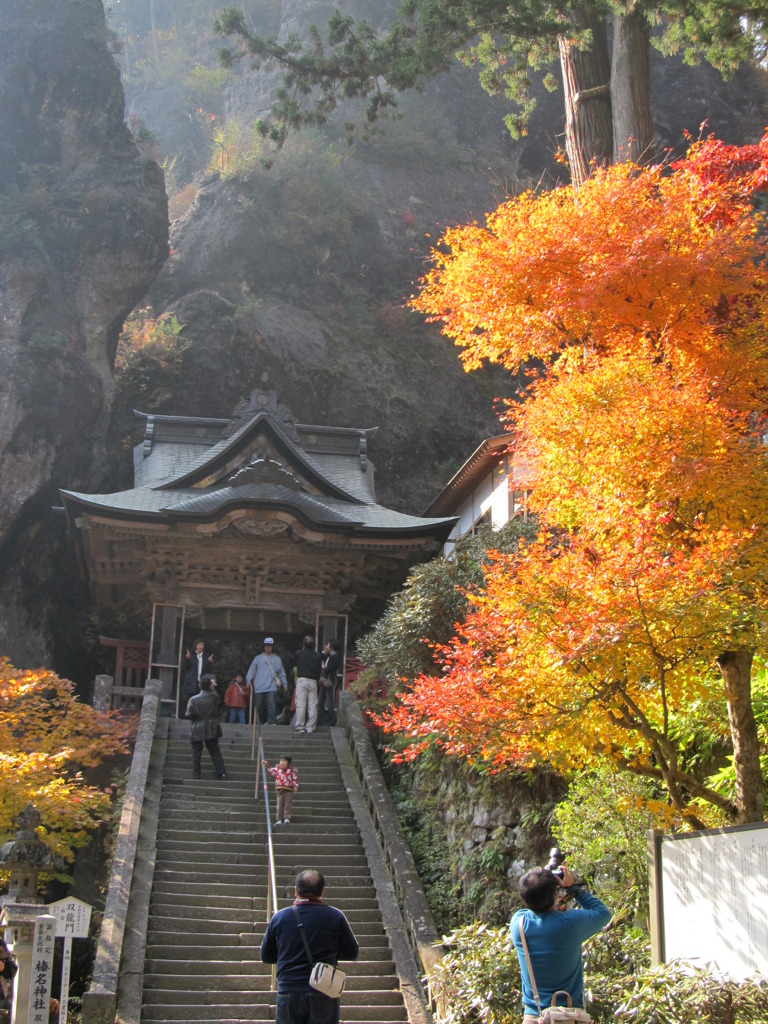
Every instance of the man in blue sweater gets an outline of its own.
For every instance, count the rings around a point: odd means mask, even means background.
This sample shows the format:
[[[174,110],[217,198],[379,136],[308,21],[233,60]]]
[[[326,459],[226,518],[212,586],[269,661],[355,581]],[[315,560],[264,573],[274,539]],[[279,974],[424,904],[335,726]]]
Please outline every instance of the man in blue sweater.
[[[359,950],[359,945],[343,912],[322,902],[325,883],[323,875],[315,870],[304,870],[296,878],[294,904],[278,912],[272,917],[261,944],[260,955],[263,962],[277,964],[278,987],[275,1024],[339,1024],[340,1001],[313,989],[308,982],[315,962],[336,964],[340,960],[356,960]],[[310,950],[313,963],[309,960],[299,926],[299,921]]]
[[[515,912],[510,923],[511,937],[516,949],[521,972],[524,1010],[523,1024],[535,1024],[541,1011],[550,1005],[553,994],[557,991],[569,992],[575,1007],[583,1008],[583,980],[582,943],[605,926],[611,920],[611,913],[601,901],[575,884],[571,871],[563,864],[560,877],[547,868],[536,868],[524,875],[519,884],[519,891],[526,909]],[[568,911],[556,909],[559,888],[573,895],[578,907]],[[522,924],[539,998],[537,1006],[520,934],[520,921]],[[565,997],[559,996],[558,1005],[565,1006]]]

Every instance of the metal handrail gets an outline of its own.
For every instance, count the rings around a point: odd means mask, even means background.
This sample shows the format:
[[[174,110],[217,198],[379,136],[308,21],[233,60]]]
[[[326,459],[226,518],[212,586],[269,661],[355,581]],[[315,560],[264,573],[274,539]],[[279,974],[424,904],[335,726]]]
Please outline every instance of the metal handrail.
[[[266,918],[267,924],[278,910],[277,899],[277,891],[271,819],[270,814],[268,785],[266,769],[263,762],[265,760],[261,730],[261,724],[256,713],[253,730],[254,740],[252,747],[252,758],[257,745],[262,777],[262,785],[266,818],[267,835],[268,868],[267,891]],[[272,965],[272,990],[276,990],[276,965]],[[254,798],[258,801],[259,778],[257,769]],[[256,744],[256,722],[258,722],[258,735]]]

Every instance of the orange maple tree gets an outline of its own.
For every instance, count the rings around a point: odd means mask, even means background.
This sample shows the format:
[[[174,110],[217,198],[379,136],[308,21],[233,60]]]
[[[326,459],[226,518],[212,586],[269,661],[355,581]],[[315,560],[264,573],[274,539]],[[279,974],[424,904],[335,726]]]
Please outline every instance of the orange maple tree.
[[[442,652],[444,675],[420,678],[381,722],[409,738],[413,751],[429,736],[452,751],[496,765],[542,761],[572,767],[600,756],[663,782],[675,813],[699,824],[714,808],[727,821],[763,820],[764,788],[751,695],[751,658],[763,648],[768,609],[768,468],[763,422],[768,396],[768,244],[755,196],[768,181],[768,134],[757,146],[729,147],[713,139],[693,144],[685,160],[646,168],[626,164],[599,171],[576,193],[566,187],[542,194],[526,193],[503,204],[486,222],[448,230],[413,306],[441,322],[443,331],[459,345],[468,371],[489,360],[515,370],[535,360],[524,401],[508,408],[516,452],[532,467],[531,505],[543,525],[539,540],[517,555],[496,557],[454,642]],[[731,735],[736,784],[730,793],[714,788],[685,765],[676,733],[681,715],[693,706],[706,708],[713,729]]]
[[[77,700],[72,683],[47,670],[16,670],[6,658],[0,658],[0,843],[14,837],[16,814],[29,803],[34,803],[41,815],[40,837],[61,859],[70,860],[75,850],[86,842],[90,834],[109,814],[111,798],[106,788],[88,784],[82,771],[96,766],[112,755],[129,752],[128,742],[135,728],[132,720],[99,712]]]

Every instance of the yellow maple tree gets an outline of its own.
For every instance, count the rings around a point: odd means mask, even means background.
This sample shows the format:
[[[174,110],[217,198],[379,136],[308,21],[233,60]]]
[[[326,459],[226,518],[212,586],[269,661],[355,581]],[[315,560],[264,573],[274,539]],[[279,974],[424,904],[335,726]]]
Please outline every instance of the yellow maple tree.
[[[133,720],[99,712],[78,700],[72,683],[45,669],[33,671],[16,669],[7,658],[0,658],[0,843],[14,836],[16,815],[29,803],[34,803],[41,816],[40,837],[62,860],[71,860],[75,850],[86,842],[92,832],[109,814],[111,796],[106,787],[89,784],[84,774],[111,756],[128,752],[130,739],[135,729]]]

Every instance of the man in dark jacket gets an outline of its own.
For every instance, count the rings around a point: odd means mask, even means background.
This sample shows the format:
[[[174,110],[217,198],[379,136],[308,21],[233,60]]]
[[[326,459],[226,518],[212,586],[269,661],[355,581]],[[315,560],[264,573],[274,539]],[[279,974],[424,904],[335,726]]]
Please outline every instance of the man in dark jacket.
[[[203,744],[208,749],[218,779],[226,779],[227,775],[225,766],[218,742],[221,731],[219,720],[219,706],[222,700],[216,691],[216,681],[214,676],[207,674],[200,679],[200,692],[189,700],[185,714],[192,722],[190,737],[192,750],[193,778],[201,779],[201,761]]]
[[[335,705],[335,693],[338,681],[338,672],[341,666],[341,658],[338,641],[334,640],[327,641],[323,648],[323,670],[321,676],[319,690],[319,701],[318,724],[334,726],[336,712]]]
[[[295,885],[295,902],[272,917],[261,944],[261,960],[266,963],[276,963],[278,987],[275,1024],[339,1024],[340,1000],[332,998],[312,988],[308,982],[315,962],[335,964],[340,960],[355,960],[359,952],[359,945],[343,912],[322,902],[325,881],[321,873],[315,870],[305,870],[298,874]],[[312,957],[311,963],[300,931],[303,931]]]
[[[207,649],[202,639],[196,639],[193,651],[186,649],[184,672],[181,689],[181,713],[186,714],[186,704],[190,698],[198,693],[200,681],[203,675],[213,673],[214,653]]]

